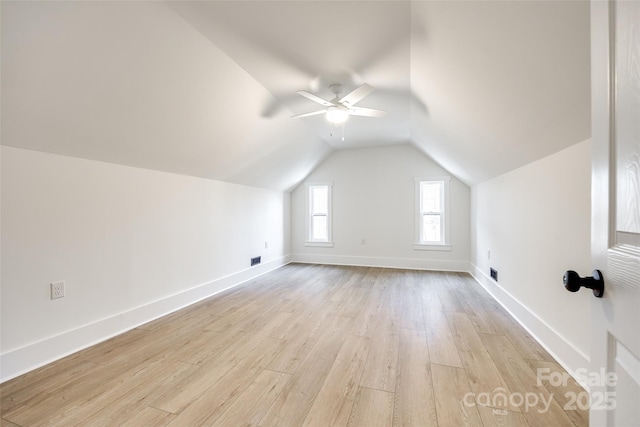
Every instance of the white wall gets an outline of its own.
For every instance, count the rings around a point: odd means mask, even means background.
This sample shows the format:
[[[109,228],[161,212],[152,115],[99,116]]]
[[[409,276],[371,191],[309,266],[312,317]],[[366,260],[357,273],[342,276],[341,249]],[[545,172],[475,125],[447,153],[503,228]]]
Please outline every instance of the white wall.
[[[305,247],[304,243],[306,236],[306,188],[303,182],[291,194],[292,252],[293,260],[308,262],[467,271],[469,266],[469,208],[470,189],[453,176],[450,183],[451,237],[452,250],[448,252],[414,250],[414,177],[444,176],[450,174],[411,145],[341,150],[335,151],[306,178],[305,182],[333,181],[333,230],[334,248]]]
[[[476,278],[523,323],[554,356],[570,371],[587,366],[589,350],[589,317],[592,292],[584,289],[575,294],[565,291],[562,281],[564,272],[569,269],[577,270],[581,275],[591,275],[590,235],[590,219],[591,141],[585,141],[545,158],[472,187],[472,261]],[[490,266],[498,270],[498,284],[488,277]]]
[[[196,301],[285,263],[286,199],[281,192],[204,179],[2,146],[1,154],[2,234],[1,250],[1,376],[6,379]],[[66,298],[50,300],[49,282],[66,281]],[[250,268],[250,257],[262,255],[262,265]]]

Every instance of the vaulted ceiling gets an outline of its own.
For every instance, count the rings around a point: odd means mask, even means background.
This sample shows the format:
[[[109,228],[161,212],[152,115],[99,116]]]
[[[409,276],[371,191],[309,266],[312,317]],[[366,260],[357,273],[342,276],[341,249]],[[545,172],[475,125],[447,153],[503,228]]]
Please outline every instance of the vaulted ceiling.
[[[2,2],[2,144],[110,162],[282,190],[291,189],[334,149],[411,143],[468,184],[480,182],[590,138],[589,2],[580,1],[282,1],[76,2]],[[377,89],[357,105],[386,110],[383,118],[351,117],[342,129],[328,124],[322,115],[296,119],[292,115],[314,110],[318,105],[295,93],[302,89],[330,99],[329,84],[342,83],[345,93],[366,82]]]

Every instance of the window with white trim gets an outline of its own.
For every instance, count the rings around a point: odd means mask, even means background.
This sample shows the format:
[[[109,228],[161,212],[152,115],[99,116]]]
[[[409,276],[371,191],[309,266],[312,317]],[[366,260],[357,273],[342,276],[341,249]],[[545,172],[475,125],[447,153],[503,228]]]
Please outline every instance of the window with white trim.
[[[415,222],[416,236],[415,249],[424,250],[450,250],[449,241],[449,212],[448,205],[450,177],[446,176],[444,177],[422,178],[415,178],[416,206],[416,218]]]
[[[311,246],[325,246],[329,247],[333,246],[332,241],[332,222],[331,213],[332,183],[310,183],[306,184],[307,190],[307,220],[308,238],[304,245]]]

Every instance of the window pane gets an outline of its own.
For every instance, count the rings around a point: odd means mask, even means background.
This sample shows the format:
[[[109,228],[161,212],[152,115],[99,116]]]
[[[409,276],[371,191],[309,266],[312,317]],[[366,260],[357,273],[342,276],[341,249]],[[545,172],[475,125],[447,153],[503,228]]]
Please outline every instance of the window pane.
[[[324,241],[328,240],[327,216],[312,216],[312,240]]]
[[[422,212],[441,212],[441,195],[442,183],[438,181],[439,182],[422,182],[420,187],[421,193],[421,208]]]
[[[439,214],[435,215],[431,214],[426,214],[422,216],[422,241],[429,242],[441,242],[441,217]]]
[[[312,214],[328,214],[328,187],[326,186],[311,187],[311,202]]]

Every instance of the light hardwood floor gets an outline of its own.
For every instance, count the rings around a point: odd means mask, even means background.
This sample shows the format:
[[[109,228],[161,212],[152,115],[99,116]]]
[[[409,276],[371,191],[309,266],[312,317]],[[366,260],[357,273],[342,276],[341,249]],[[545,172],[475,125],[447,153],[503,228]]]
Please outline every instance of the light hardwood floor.
[[[464,274],[371,268],[291,264],[266,275],[0,385],[2,426],[291,426],[588,426],[588,411],[564,409],[571,394],[585,393],[574,381],[559,388],[536,380],[537,369],[564,372],[554,359],[501,308],[470,276]]]

